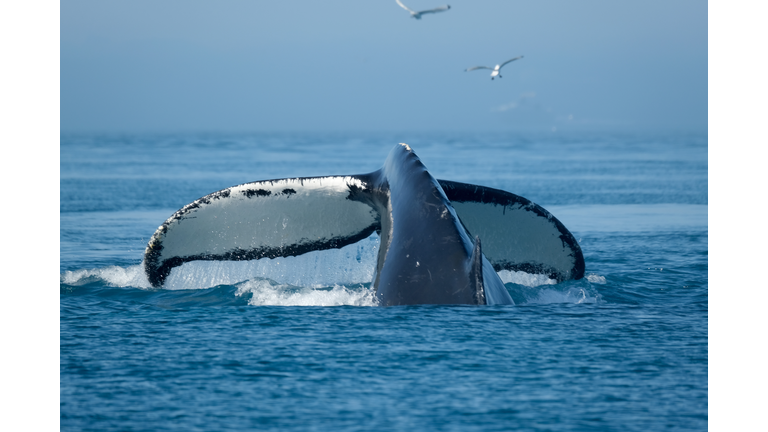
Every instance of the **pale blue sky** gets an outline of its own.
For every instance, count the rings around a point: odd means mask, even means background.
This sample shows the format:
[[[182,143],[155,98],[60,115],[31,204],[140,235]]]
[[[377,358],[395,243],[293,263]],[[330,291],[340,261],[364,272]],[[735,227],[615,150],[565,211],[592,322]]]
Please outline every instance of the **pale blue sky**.
[[[314,2],[231,0],[214,2],[191,0],[105,2],[94,0],[70,0],[61,3],[61,131],[170,132],[205,131],[494,131],[517,130],[674,130],[707,131],[708,2],[696,0],[625,2],[606,1],[448,1],[452,10],[414,20],[392,0],[346,0]],[[526,56],[502,69],[503,78],[491,81],[487,70],[463,72],[472,65],[495,65],[518,55]],[[413,9],[427,9],[447,3],[442,0],[402,0]]]

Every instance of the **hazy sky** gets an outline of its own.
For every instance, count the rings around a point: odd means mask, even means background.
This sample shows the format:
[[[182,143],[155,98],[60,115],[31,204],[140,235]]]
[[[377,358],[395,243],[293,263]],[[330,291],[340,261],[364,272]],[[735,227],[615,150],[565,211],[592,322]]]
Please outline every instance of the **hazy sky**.
[[[179,132],[190,131],[433,131],[574,130],[707,130],[708,3],[700,0],[623,2],[609,1],[449,1],[451,10],[414,20],[392,0],[261,1],[249,0],[205,1],[188,0],[140,1],[67,0],[61,3],[60,58],[61,131]],[[504,67],[501,78],[491,81],[488,70],[463,71],[473,65],[494,65],[521,54],[525,57]],[[429,9],[446,3],[441,0],[402,0],[413,9]]]

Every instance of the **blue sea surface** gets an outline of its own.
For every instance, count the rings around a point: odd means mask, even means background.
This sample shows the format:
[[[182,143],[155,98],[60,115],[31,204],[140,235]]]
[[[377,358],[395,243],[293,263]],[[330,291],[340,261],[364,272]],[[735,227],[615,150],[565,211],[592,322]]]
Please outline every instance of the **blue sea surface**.
[[[504,134],[286,133],[276,134],[61,135],[60,158],[60,425],[62,431],[149,431],[162,430],[397,431],[404,430],[481,431],[513,430],[592,431],[706,430],[708,426],[708,139],[706,134]],[[298,257],[237,263],[189,263],[173,271],[164,289],[152,289],[143,273],[142,258],[147,241],[168,216],[186,204],[211,192],[250,181],[291,177],[367,173],[379,168],[394,144],[408,142],[435,177],[503,189],[525,197],[546,208],[573,233],[585,254],[586,278],[557,284],[541,275],[500,272],[515,306],[433,306],[376,307],[370,283],[379,240],[375,236],[338,250],[315,252]]]

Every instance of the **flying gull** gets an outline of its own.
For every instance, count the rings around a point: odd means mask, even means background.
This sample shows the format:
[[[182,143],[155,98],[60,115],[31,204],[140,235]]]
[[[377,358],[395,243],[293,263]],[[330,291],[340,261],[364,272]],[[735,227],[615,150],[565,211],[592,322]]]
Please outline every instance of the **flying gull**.
[[[435,13],[445,11],[450,9],[450,5],[446,5],[442,6],[432,9],[420,11],[414,11],[405,6],[400,0],[396,0],[397,4],[403,8],[410,13],[413,18],[417,19],[421,19],[421,15],[431,13]]]
[[[466,69],[465,72],[480,69],[487,69],[492,70],[491,75],[492,81],[497,75],[499,78],[503,78],[500,74],[500,69],[505,65],[513,61],[523,58],[523,56],[518,56],[503,63],[492,68],[484,66],[476,66]]]

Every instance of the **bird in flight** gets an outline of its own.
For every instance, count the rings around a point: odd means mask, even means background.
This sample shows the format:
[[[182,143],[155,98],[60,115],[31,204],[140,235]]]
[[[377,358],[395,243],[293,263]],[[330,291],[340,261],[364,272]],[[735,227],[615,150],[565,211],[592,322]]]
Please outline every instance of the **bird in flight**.
[[[500,74],[500,69],[505,65],[513,61],[523,58],[523,56],[519,56],[506,61],[504,63],[498,64],[493,68],[488,67],[484,66],[476,66],[466,69],[465,72],[480,69],[487,69],[492,70],[491,75],[492,81],[497,75],[499,78],[503,78]]]
[[[431,13],[435,13],[449,10],[451,5],[446,5],[442,6],[432,9],[420,11],[414,11],[405,6],[400,0],[396,0],[397,4],[410,13],[413,18],[417,19],[421,19],[421,15]]]

